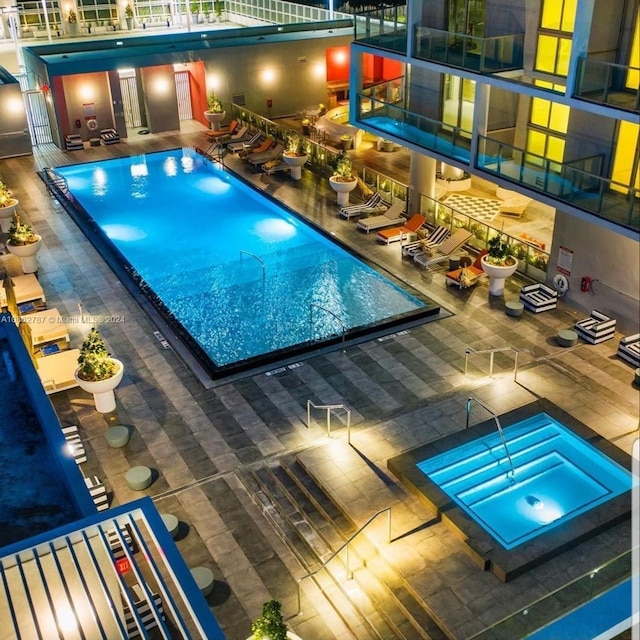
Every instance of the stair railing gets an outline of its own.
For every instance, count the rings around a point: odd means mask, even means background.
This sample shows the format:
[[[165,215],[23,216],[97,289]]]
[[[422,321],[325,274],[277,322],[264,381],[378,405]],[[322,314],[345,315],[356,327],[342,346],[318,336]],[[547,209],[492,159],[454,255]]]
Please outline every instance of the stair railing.
[[[266,269],[264,261],[256,255],[245,250],[240,250],[240,260],[242,265],[243,259],[243,254],[253,258],[260,264],[262,271],[262,281],[263,285],[265,284],[266,274]]]
[[[482,350],[476,350],[470,347],[465,350],[464,374],[467,374],[468,361],[469,355],[485,354],[490,353],[490,358],[489,377],[493,379],[494,354],[497,352],[513,351],[515,353],[514,372],[514,382],[517,382],[518,364],[518,359],[519,351],[512,347],[495,348]]]
[[[346,549],[346,573],[348,581],[353,578],[353,572],[350,571],[349,560],[349,545],[359,534],[379,516],[386,512],[387,514],[387,543],[391,542],[391,507],[386,507],[373,514],[361,527],[322,563],[320,567],[298,579],[298,607],[296,615],[302,614],[301,605],[301,585],[303,580],[314,576],[322,570],[344,549]]]
[[[351,418],[351,410],[346,406],[342,404],[326,405],[316,405],[311,401],[307,399],[307,428],[309,428],[311,423],[311,408],[317,409],[326,410],[327,432],[328,437],[331,438],[331,411],[336,410],[344,410],[347,415],[347,440],[348,444],[351,444],[350,440]]]
[[[342,334],[342,347],[343,353],[345,350],[345,344],[346,326],[340,317],[329,309],[318,304],[313,302],[309,304],[310,314],[310,328],[311,338],[313,338],[313,309],[316,308],[323,311],[331,316],[338,321],[341,326]]]

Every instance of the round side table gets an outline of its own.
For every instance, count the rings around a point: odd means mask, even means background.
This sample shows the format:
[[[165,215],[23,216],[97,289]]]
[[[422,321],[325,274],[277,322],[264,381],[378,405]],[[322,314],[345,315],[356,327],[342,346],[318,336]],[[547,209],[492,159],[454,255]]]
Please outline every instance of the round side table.
[[[145,466],[136,466],[128,470],[125,477],[128,487],[135,491],[140,491],[144,490],[150,486],[152,482],[152,472],[150,468]]]
[[[570,347],[576,345],[578,341],[578,335],[575,331],[571,330],[559,330],[557,337],[558,344],[563,347]]]
[[[213,591],[214,585],[214,579],[213,572],[206,567],[197,566],[191,569],[191,573],[195,581],[203,596],[208,596]]]
[[[164,514],[160,514],[163,521],[168,531],[172,538],[175,538],[177,535],[179,527],[179,521],[177,517],[172,514],[166,514],[162,513]]]
[[[518,301],[509,301],[505,303],[505,312],[507,316],[515,317],[519,317],[523,315],[524,309],[524,304]]]
[[[130,438],[130,433],[129,428],[123,425],[117,425],[107,429],[105,433],[105,438],[109,447],[116,448],[124,447],[128,442]]]

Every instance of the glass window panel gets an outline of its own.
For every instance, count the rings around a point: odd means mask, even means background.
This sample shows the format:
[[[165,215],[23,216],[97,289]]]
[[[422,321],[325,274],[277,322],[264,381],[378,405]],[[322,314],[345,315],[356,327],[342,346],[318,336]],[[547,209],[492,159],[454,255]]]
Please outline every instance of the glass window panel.
[[[559,43],[558,62],[556,72],[561,75],[567,76],[568,72],[571,50],[572,43],[570,39],[559,39]]]
[[[538,126],[546,128],[549,124],[550,101],[544,100],[540,98],[533,98],[532,101],[530,122]]]
[[[563,139],[552,136],[548,136],[547,143],[547,150],[546,157],[551,160],[561,163],[564,158],[564,152],[565,142]]]
[[[621,121],[619,126],[616,146],[612,174],[612,181],[631,186],[640,189],[640,171],[637,160],[640,149],[638,148],[640,131],[640,125],[631,122]],[[613,190],[627,192],[614,184],[612,186]]]
[[[538,46],[536,56],[536,70],[551,73],[556,73],[555,64],[558,38],[541,34],[538,38]]]
[[[551,130],[562,133],[566,133],[568,129],[568,123],[570,112],[570,108],[569,106],[556,103],[551,104],[549,125],[548,125]]]
[[[545,156],[546,134],[532,130],[528,131],[527,147],[527,151],[530,153],[535,154],[539,156]]]
[[[631,51],[629,66],[636,68],[634,69],[630,69],[627,74],[626,82],[625,84],[627,88],[638,89],[640,85],[640,73],[638,70],[638,66],[640,66],[640,13],[636,14],[635,29]]]
[[[542,12],[541,23],[541,27],[544,29],[559,30],[560,28],[562,17],[562,0],[547,0],[544,4]]]
[[[565,32],[573,33],[575,24],[575,20],[577,7],[577,0],[565,0],[562,18],[561,30]],[[548,4],[549,0],[545,3]]]

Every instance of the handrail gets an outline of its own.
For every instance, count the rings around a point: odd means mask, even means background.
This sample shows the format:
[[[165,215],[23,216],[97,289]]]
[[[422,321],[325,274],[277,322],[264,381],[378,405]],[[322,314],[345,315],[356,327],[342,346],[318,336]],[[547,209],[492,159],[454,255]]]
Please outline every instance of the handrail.
[[[491,413],[494,419],[503,445],[511,468],[511,476],[512,482],[515,478],[515,470],[513,462],[507,446],[506,440],[497,413],[488,405],[482,401],[472,396],[470,396],[467,401],[466,408],[466,428],[469,429],[469,420],[471,408],[471,402],[474,401]]]
[[[262,270],[262,277],[263,285],[265,284],[266,274],[266,270],[265,265],[263,260],[257,256],[245,250],[240,250],[240,259],[242,264],[242,259],[243,253],[253,258],[258,261],[261,266]]]
[[[301,607],[301,584],[304,579],[312,577],[327,566],[329,562],[339,554],[342,550],[346,548],[346,563],[347,579],[352,579],[353,573],[349,571],[349,544],[370,524],[380,515],[387,511],[387,526],[388,530],[387,539],[388,544],[391,540],[391,506],[380,510],[374,514],[349,538],[335,551],[333,552],[327,560],[322,563],[320,567],[298,579],[298,609],[296,615],[302,614]]]
[[[514,382],[517,382],[518,364],[518,359],[519,351],[512,347],[507,347],[478,350],[468,347],[465,351],[465,355],[464,374],[467,375],[468,360],[468,356],[472,354],[481,354],[490,353],[490,366],[489,377],[493,378],[493,372],[494,354],[497,352],[513,351],[515,353],[514,372]]]
[[[330,310],[323,306],[313,302],[309,304],[310,314],[310,329],[311,337],[313,337],[312,333],[313,329],[313,308],[316,307],[324,311],[334,317],[340,324],[342,328],[342,348],[345,352],[345,343],[346,325],[339,316]]]
[[[311,406],[315,409],[323,409],[327,411],[327,434],[330,439],[331,437],[331,423],[330,414],[331,410],[342,409],[347,413],[347,440],[348,444],[351,444],[350,440],[351,422],[351,410],[347,406],[342,404],[326,405],[315,405],[311,400],[307,400],[307,428],[309,428],[311,420]]]
[[[65,177],[57,173],[53,168],[45,167],[44,170],[44,174],[46,177],[46,184],[50,192],[53,185],[68,199],[72,201],[76,201],[68,186],[68,183]]]

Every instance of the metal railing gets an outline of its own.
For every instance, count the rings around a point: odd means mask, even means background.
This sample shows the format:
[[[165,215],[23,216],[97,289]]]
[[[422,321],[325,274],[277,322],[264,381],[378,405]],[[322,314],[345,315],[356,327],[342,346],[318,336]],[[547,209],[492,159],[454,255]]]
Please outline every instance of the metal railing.
[[[391,506],[380,510],[374,514],[349,538],[335,551],[333,552],[327,560],[322,563],[320,567],[298,579],[298,607],[296,615],[302,614],[301,605],[301,585],[303,580],[314,576],[322,570],[344,549],[346,549],[346,569],[347,579],[351,580],[354,574],[350,571],[349,558],[349,545],[356,537],[380,515],[387,512],[387,543],[391,542]]]
[[[340,409],[346,412],[347,416],[347,440],[348,444],[351,444],[350,438],[351,428],[351,410],[346,406],[342,404],[328,405],[315,405],[311,400],[307,400],[307,428],[310,428],[311,418],[311,408],[317,409],[326,410],[327,428],[327,434],[330,439],[331,437],[331,411]]]
[[[346,325],[339,316],[330,310],[316,303],[309,303],[310,317],[310,331],[311,339],[313,339],[313,309],[317,308],[327,313],[333,317],[341,325],[342,335],[342,348],[345,352],[345,347]]]
[[[48,191],[53,195],[60,194],[70,201],[75,202],[75,198],[69,188],[66,178],[57,173],[53,168],[46,167],[43,171],[43,175],[45,179],[45,183]]]
[[[263,260],[257,256],[245,250],[240,250],[240,260],[242,265],[243,259],[243,254],[253,258],[260,264],[262,271],[262,282],[264,286],[266,277],[266,270],[265,265]]]
[[[513,351],[515,353],[514,372],[514,382],[517,382],[518,364],[518,359],[519,351],[512,347],[495,348],[482,350],[476,350],[470,347],[465,350],[464,374],[467,375],[468,361],[469,355],[483,354],[490,353],[490,360],[489,377],[492,378],[493,376],[494,354],[497,352]]]
[[[482,401],[472,396],[470,396],[467,401],[466,406],[466,429],[469,429],[469,421],[472,401],[474,401],[490,413],[494,419],[499,434],[511,469],[511,479],[515,480],[515,470],[513,462],[507,446],[507,444],[502,427],[497,414],[491,407]]]

